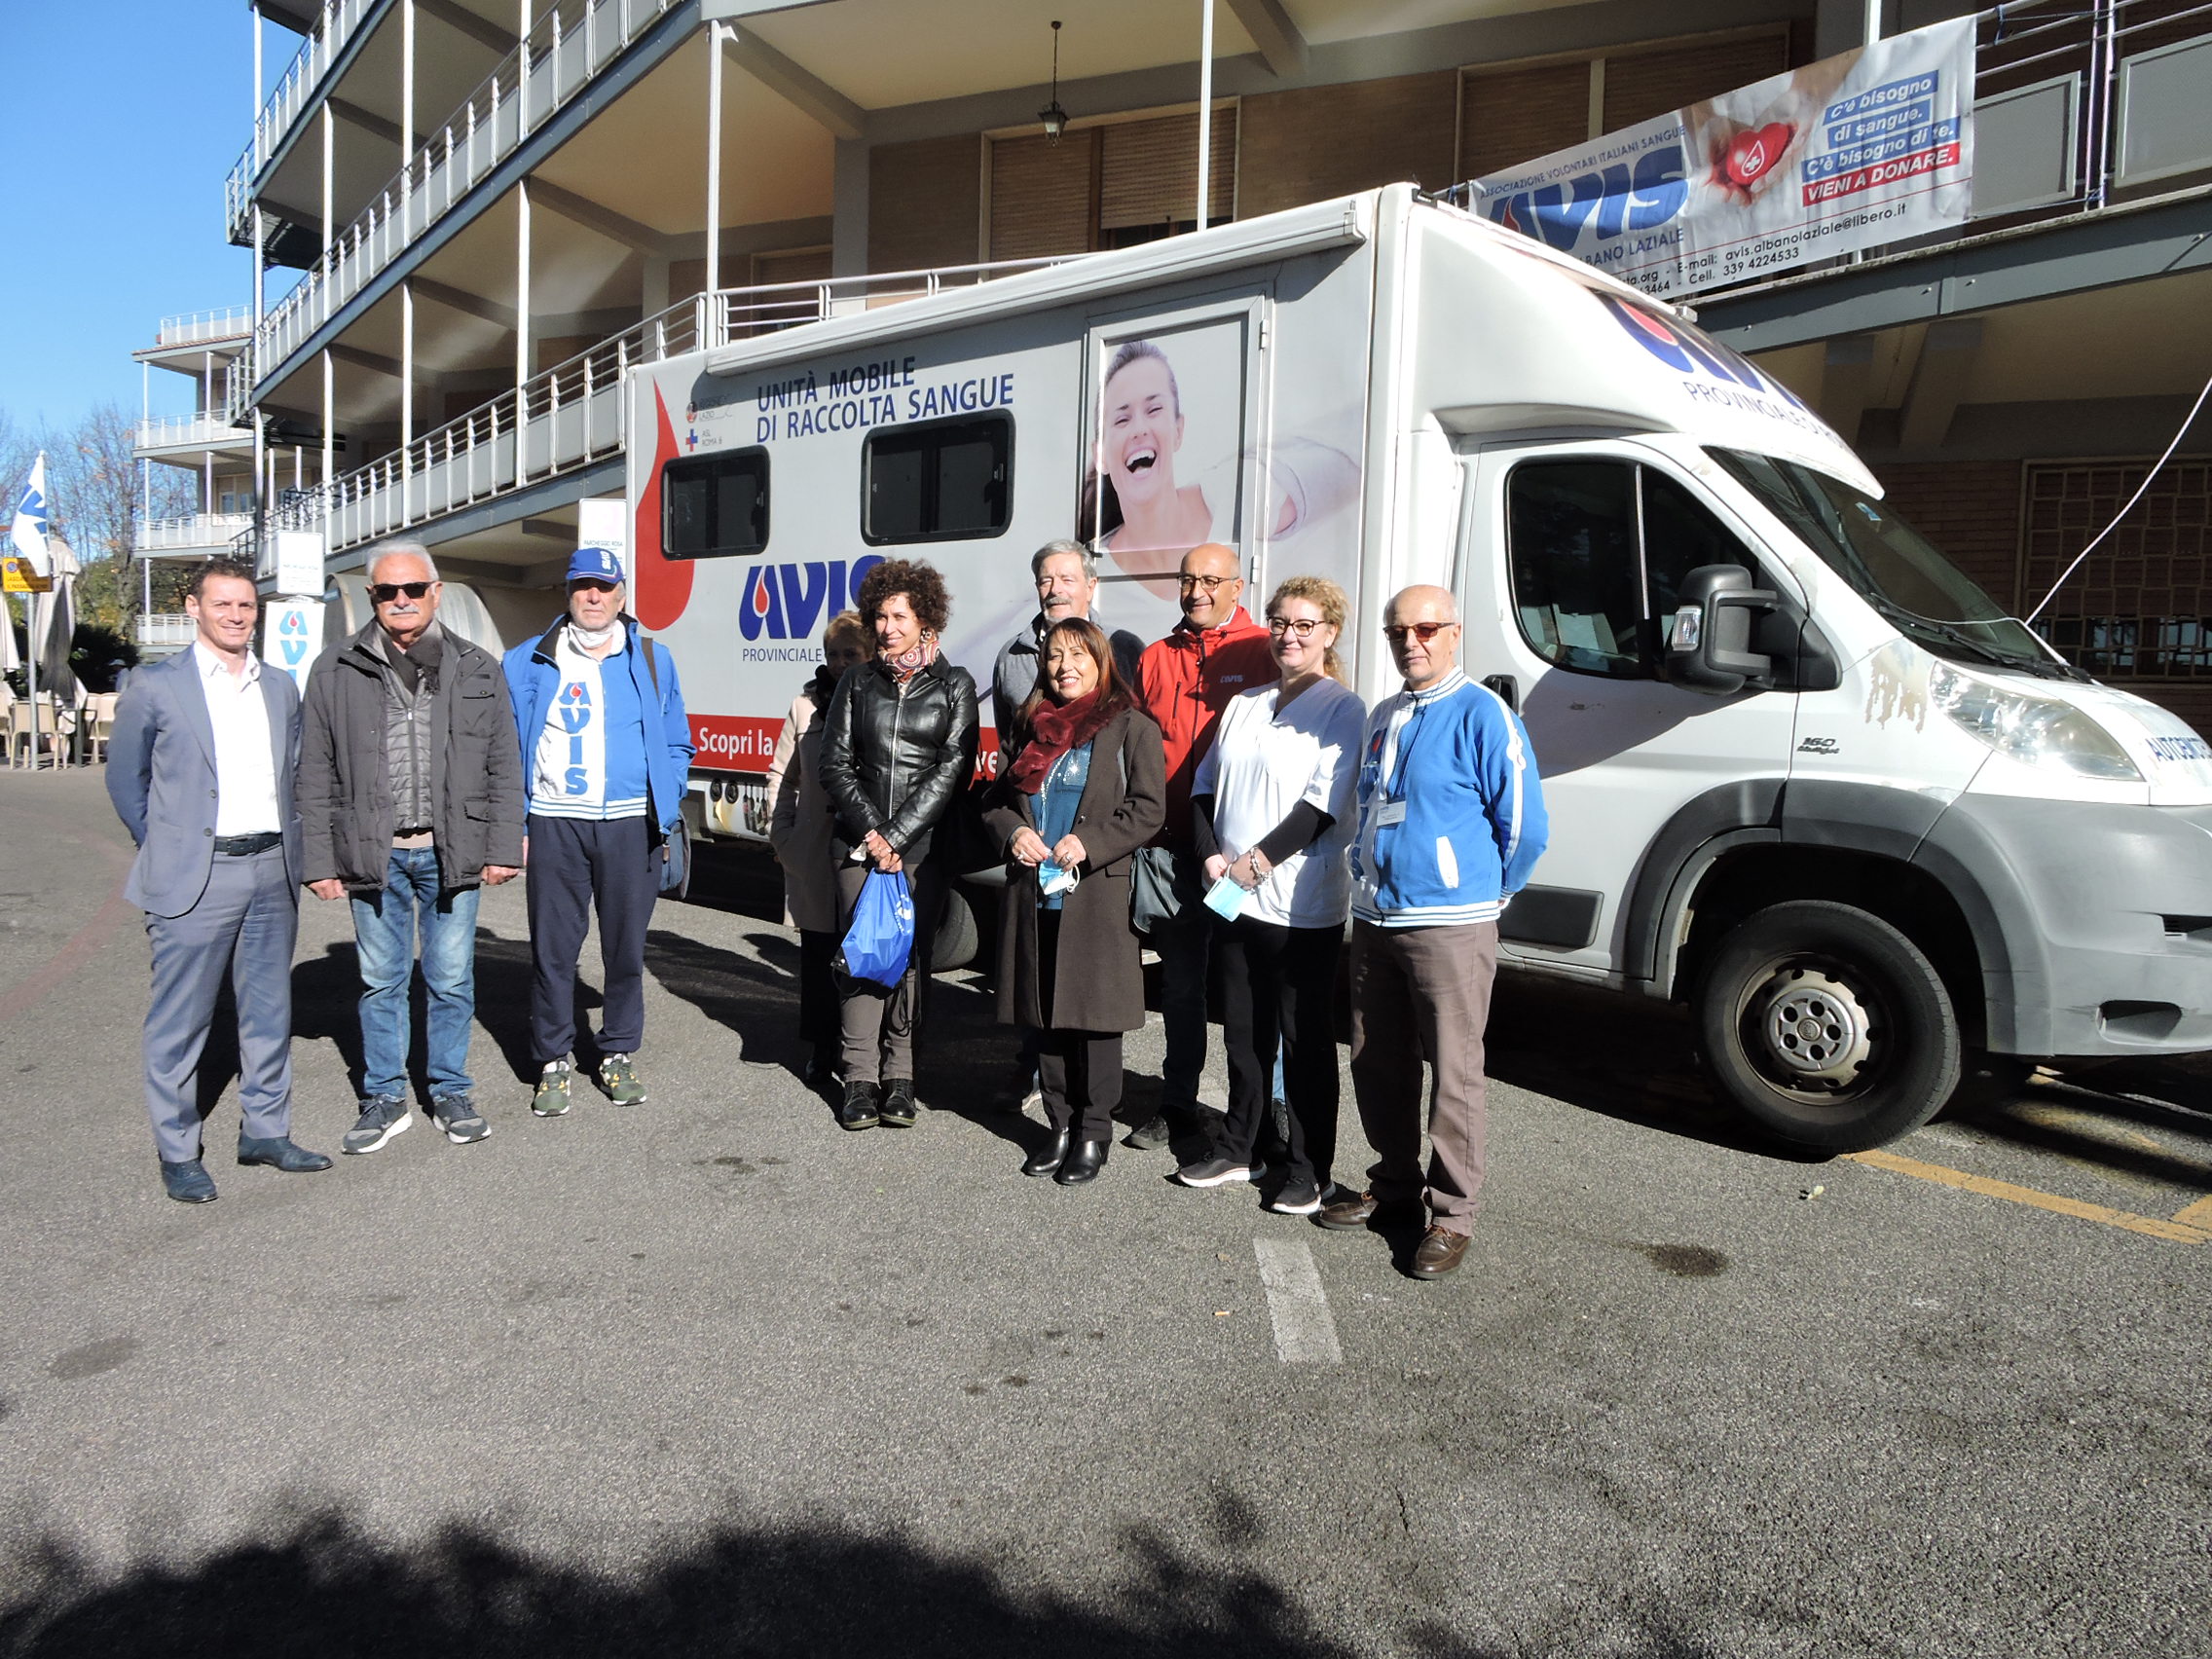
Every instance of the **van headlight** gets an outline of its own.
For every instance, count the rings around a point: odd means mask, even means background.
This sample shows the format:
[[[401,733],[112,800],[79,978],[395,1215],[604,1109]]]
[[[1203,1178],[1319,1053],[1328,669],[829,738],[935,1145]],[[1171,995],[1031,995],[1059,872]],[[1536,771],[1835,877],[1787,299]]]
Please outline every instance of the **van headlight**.
[[[1954,723],[2001,755],[2028,765],[2057,764],[2081,776],[2105,781],[2142,782],[2144,776],[2118,741],[2090,716],[2073,703],[2010,689],[1938,662],[1930,669],[1929,697]]]

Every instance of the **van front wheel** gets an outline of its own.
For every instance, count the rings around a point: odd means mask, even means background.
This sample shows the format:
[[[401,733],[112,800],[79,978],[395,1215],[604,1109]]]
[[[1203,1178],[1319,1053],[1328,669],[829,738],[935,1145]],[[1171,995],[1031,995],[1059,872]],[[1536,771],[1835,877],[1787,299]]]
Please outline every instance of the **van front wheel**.
[[[1927,956],[1898,929],[1862,909],[1829,901],[1797,901],[1756,911],[1721,940],[1703,981],[1698,1016],[1707,1065],[1728,1100],[1772,1136],[1801,1150],[1836,1154],[1877,1147],[1920,1126],[1947,1100],[1962,1076],[1962,1043],[1950,996]]]

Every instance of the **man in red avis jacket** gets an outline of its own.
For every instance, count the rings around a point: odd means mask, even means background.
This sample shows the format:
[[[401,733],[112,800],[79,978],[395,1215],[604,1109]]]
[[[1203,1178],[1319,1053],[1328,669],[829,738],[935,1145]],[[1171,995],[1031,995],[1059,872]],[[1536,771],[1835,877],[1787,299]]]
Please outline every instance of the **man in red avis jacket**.
[[[1197,1091],[1205,1057],[1210,918],[1202,903],[1204,881],[1191,832],[1191,793],[1196,769],[1210,746],[1221,711],[1237,694],[1279,678],[1265,626],[1254,621],[1239,604],[1244,585],[1234,549],[1217,542],[1192,548],[1180,565],[1179,601],[1184,618],[1169,635],[1147,647],[1139,662],[1140,703],[1161,728],[1167,772],[1165,824],[1152,845],[1172,858],[1180,913],[1153,922],[1147,938],[1162,961],[1161,1007],[1165,1043],[1161,1113],[1125,1137],[1124,1144],[1143,1151],[1167,1145],[1173,1133],[1198,1126]]]

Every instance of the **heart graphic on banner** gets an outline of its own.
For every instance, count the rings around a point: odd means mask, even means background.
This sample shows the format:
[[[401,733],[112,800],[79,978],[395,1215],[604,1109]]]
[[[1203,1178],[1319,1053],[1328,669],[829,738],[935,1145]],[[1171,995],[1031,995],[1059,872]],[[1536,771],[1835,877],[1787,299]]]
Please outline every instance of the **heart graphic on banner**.
[[[1741,132],[1728,145],[1722,167],[1729,182],[1746,190],[1778,164],[1794,135],[1794,127],[1777,121],[1757,129]]]

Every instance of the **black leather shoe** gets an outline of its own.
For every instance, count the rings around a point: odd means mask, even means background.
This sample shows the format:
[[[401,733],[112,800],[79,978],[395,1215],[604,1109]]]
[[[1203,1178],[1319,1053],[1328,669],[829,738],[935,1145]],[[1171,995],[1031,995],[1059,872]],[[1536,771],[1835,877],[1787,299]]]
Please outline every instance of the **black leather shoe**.
[[[238,1147],[238,1162],[241,1165],[267,1165],[287,1173],[323,1171],[332,1167],[332,1159],[297,1146],[288,1136],[262,1138],[240,1136]]]
[[[802,1070],[801,1079],[806,1088],[817,1089],[828,1089],[833,1088],[839,1081],[835,1063],[823,1053],[818,1051],[810,1055]]]
[[[1173,1137],[1174,1129],[1163,1113],[1156,1113],[1144,1123],[1134,1127],[1123,1138],[1123,1145],[1138,1151],[1153,1151],[1167,1147]]]
[[[847,1130],[861,1130],[877,1125],[881,1122],[877,1106],[877,1088],[873,1083],[852,1079],[845,1084],[844,1097],[836,1112],[838,1123]]]
[[[917,1110],[913,1080],[898,1078],[885,1081],[878,1115],[882,1125],[905,1128],[914,1126]]]
[[[167,1197],[177,1201],[196,1204],[215,1201],[218,1196],[215,1185],[199,1159],[181,1161],[161,1161],[161,1170],[164,1187]]]
[[[1059,1169],[1069,1151],[1071,1136],[1069,1130],[1063,1129],[1054,1133],[1050,1140],[1030,1156],[1021,1166],[1021,1173],[1026,1176],[1037,1177],[1048,1175]]]
[[[1103,1140],[1085,1140],[1076,1143],[1061,1161],[1053,1177],[1056,1183],[1063,1185],[1085,1184],[1094,1179],[1107,1159],[1108,1143]]]

